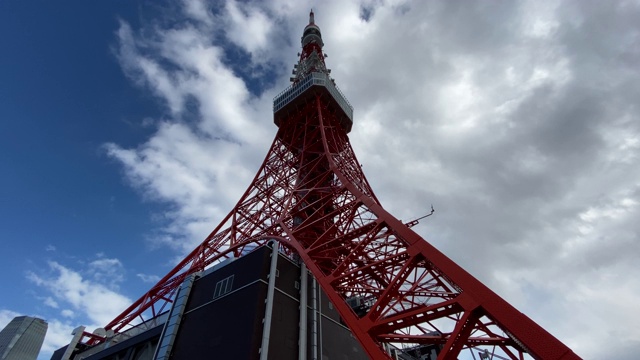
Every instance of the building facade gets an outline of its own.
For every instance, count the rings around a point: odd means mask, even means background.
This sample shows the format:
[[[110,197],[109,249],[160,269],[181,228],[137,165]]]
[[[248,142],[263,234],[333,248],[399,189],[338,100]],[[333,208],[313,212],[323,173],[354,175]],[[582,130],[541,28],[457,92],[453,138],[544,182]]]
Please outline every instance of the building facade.
[[[271,243],[241,257],[229,260],[201,273],[190,276],[181,286],[171,309],[155,318],[117,335],[94,347],[87,347],[80,343],[73,343],[55,352],[51,360],[98,360],[203,359],[276,359],[281,360],[312,359],[325,360],[368,359],[367,355],[342,321],[334,307],[306,269],[303,264],[277,250],[276,243]]]
[[[14,318],[0,333],[0,360],[35,360],[39,353],[45,337],[48,327],[47,322],[38,318],[26,316],[20,316]]]

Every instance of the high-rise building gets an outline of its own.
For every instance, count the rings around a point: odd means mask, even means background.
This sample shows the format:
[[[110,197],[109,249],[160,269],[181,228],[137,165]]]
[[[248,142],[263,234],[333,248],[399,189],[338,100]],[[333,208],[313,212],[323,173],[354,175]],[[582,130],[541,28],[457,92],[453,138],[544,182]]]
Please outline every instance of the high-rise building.
[[[48,325],[46,321],[38,318],[26,316],[17,316],[0,332],[0,360],[35,360],[39,353],[47,331]]]
[[[403,223],[385,210],[370,186],[348,138],[353,122],[353,108],[336,85],[326,64],[322,35],[311,11],[308,24],[303,31],[298,62],[293,67],[291,85],[273,100],[273,119],[278,129],[271,147],[255,177],[236,205],[208,237],[155,285],[98,333],[76,332],[78,343],[65,351],[83,356],[95,351],[133,351],[146,359],[148,354],[155,353],[154,359],[193,359],[201,352],[215,352],[216,358],[254,359],[286,359],[296,352],[299,359],[355,359],[362,349],[371,359],[458,359],[465,353],[468,358],[497,359],[580,359],[570,349],[467,272],[411,229],[417,222]],[[252,256],[265,246],[299,264],[300,270],[280,272],[280,277],[296,276],[286,283],[278,282],[278,256],[271,256],[267,280],[259,277],[248,283],[244,274],[254,268],[252,263],[241,269],[239,258]],[[157,328],[156,342],[124,345],[140,328],[140,320],[146,320],[144,329]],[[300,291],[297,299],[291,281],[304,288],[307,270],[325,295],[312,291]],[[337,353],[320,352],[333,335],[337,346],[327,346]],[[159,326],[159,315],[170,308],[168,319]],[[326,318],[335,327],[325,331],[320,322]],[[304,304],[314,304],[318,310],[307,312]],[[359,347],[351,346],[350,335],[359,340]],[[207,276],[202,275],[222,264],[228,264]],[[314,331],[324,334],[309,338]],[[316,295],[316,301],[303,298]],[[153,339],[151,330],[143,332]],[[241,288],[247,297],[239,296]],[[326,311],[318,303],[329,306]]]

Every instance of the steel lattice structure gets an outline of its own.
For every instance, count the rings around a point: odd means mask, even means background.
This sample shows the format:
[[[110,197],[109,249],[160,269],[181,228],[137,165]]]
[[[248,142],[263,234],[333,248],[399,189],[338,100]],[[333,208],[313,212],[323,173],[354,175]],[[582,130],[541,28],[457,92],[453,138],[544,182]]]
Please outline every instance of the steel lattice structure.
[[[352,108],[334,84],[325,65],[321,35],[311,13],[310,22],[304,30],[300,59],[294,70],[293,84],[274,100],[274,119],[279,128],[268,154],[254,179],[235,207],[201,244],[151,289],[105,327],[119,333],[137,322],[157,315],[170,304],[177,289],[187,276],[229,258],[238,256],[271,240],[277,240],[282,248],[305,263],[342,317],[372,359],[389,359],[385,344],[440,344],[444,347],[438,359],[456,359],[467,349],[483,359],[580,359],[571,350],[526,316],[514,308],[384,209],[374,194],[357,160],[347,136],[352,124]],[[95,343],[102,340],[94,336],[91,341]]]

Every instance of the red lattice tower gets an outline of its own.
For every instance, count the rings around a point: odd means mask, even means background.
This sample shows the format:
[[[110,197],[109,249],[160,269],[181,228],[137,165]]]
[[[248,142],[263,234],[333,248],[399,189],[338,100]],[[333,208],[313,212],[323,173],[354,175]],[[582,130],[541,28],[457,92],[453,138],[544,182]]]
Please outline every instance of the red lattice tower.
[[[157,315],[171,303],[177,289],[187,276],[272,240],[277,240],[283,251],[295,254],[305,263],[355,336],[372,359],[389,359],[386,344],[405,345],[438,344],[443,346],[438,359],[456,359],[467,349],[482,359],[580,359],[569,348],[501,298],[410,229],[416,223],[404,224],[386,211],[375,196],[361,169],[347,136],[351,128],[353,109],[335,85],[325,64],[320,29],[314,24],[313,11],[303,33],[300,60],[294,67],[293,85],[274,99],[274,121],[279,129],[267,156],[251,184],[235,207],[202,243],[151,289],[109,324],[105,328],[119,333],[134,324]],[[93,336],[91,343],[103,341]]]

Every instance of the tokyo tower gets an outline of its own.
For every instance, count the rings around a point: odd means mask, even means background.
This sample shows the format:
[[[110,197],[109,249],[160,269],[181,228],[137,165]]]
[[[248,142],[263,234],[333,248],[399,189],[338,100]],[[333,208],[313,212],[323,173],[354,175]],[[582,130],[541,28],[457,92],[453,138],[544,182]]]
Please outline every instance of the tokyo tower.
[[[154,317],[171,307],[179,287],[187,277],[228,259],[239,257],[264,244],[279,247],[279,251],[301,263],[302,269],[311,273],[369,357],[373,359],[391,359],[390,347],[433,345],[439,348],[438,359],[580,359],[571,350],[525,315],[517,310],[417,234],[411,228],[416,222],[405,224],[386,211],[373,192],[354,153],[347,135],[352,128],[353,108],[337,87],[326,66],[321,32],[311,11],[308,25],[304,28],[298,62],[294,67],[290,86],[274,99],[273,110],[277,134],[255,177],[236,205],[202,243],[146,293],[105,327],[106,331],[118,333],[145,319]],[[103,337],[85,333],[93,344],[104,341]]]

